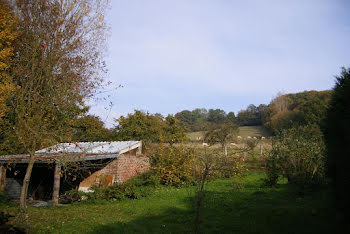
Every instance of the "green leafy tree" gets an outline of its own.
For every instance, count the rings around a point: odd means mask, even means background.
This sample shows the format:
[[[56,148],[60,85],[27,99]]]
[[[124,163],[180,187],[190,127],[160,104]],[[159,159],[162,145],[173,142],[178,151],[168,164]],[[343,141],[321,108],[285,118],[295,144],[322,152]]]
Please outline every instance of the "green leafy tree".
[[[75,141],[83,142],[102,141],[107,141],[111,140],[111,130],[108,129],[104,127],[104,124],[99,117],[91,115],[86,115],[75,120],[72,125],[73,133],[72,140]]]
[[[179,120],[177,120],[174,116],[170,115],[168,115],[165,120],[164,131],[164,141],[172,145],[175,143],[178,143],[184,141],[186,138],[184,131],[184,128],[178,125]]]
[[[244,126],[248,126],[261,125],[261,119],[260,115],[259,110],[255,105],[251,104],[246,108],[248,109],[244,110],[241,110],[237,115],[237,121],[239,125]]]
[[[153,115],[137,110],[132,114],[128,114],[126,118],[122,116],[117,120],[117,125],[113,131],[114,133],[114,138],[118,140],[139,140],[156,143],[162,142],[171,144],[183,141],[185,139],[184,128],[178,124],[178,120],[172,115],[168,115],[165,119],[166,120],[160,119],[157,115]]]
[[[232,123],[233,124],[237,124],[237,120],[234,112],[229,112],[226,117],[228,121]]]
[[[117,125],[114,130],[114,138],[118,140],[141,140],[151,142],[162,142],[164,137],[163,129],[164,125],[163,121],[159,119],[159,118],[148,113],[137,110],[132,114],[128,114],[126,117],[122,116],[117,120]]]
[[[194,123],[194,119],[191,111],[187,110],[184,110],[175,114],[175,119],[176,117],[179,121],[179,124],[187,129],[191,129],[191,128]]]
[[[332,179],[337,203],[337,208],[344,217],[343,222],[347,223],[350,217],[349,213],[350,203],[349,194],[347,190],[350,186],[349,172],[350,158],[349,159],[350,151],[350,94],[350,69],[343,68],[340,76],[336,76],[336,82],[330,102],[330,106],[327,113],[323,130],[325,137],[327,152],[327,166],[328,176]]]
[[[218,126],[213,126],[205,135],[204,140],[210,144],[212,145],[218,143],[221,145],[223,153],[227,156],[227,144],[231,141],[232,141],[236,140],[239,130],[238,126],[234,125],[233,124],[229,122],[225,122],[224,124],[216,125]]]
[[[224,110],[218,109],[209,109],[208,114],[207,121],[212,123],[219,124],[223,124],[225,122],[226,118],[226,114]]]

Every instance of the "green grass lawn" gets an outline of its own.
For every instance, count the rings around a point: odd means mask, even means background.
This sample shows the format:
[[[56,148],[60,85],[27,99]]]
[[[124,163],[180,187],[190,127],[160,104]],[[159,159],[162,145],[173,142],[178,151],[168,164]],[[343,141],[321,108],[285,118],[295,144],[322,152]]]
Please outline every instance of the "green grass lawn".
[[[281,179],[278,189],[261,187],[264,172],[250,171],[242,178],[216,180],[208,183],[202,213],[201,233],[334,233],[334,211],[331,207],[328,189],[315,190],[302,195],[294,188]],[[109,201],[92,203],[79,203],[58,207],[28,208],[27,230],[32,233],[43,232],[70,233],[192,233],[194,228],[194,208],[193,204],[195,191],[195,187],[185,188],[170,188],[164,187],[154,191],[149,197],[137,200]],[[0,208],[14,213],[19,209],[13,205],[2,204]]]

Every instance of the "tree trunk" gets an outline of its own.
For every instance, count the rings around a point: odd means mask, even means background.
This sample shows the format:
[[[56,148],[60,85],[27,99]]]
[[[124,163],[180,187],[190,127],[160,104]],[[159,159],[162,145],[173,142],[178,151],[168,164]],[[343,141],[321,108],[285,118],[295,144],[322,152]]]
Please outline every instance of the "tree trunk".
[[[202,177],[201,186],[200,184],[200,189],[198,192],[197,202],[196,207],[195,227],[195,234],[200,233],[201,214],[202,204],[204,196],[204,187],[208,173],[209,173],[209,170],[207,166],[204,171],[204,173]]]
[[[6,168],[2,163],[0,166],[0,192],[1,192],[5,189],[6,181]]]
[[[52,200],[53,206],[57,206],[59,201],[59,197],[60,181],[60,173],[61,167],[57,161],[55,165],[54,176],[54,180],[53,191]]]
[[[22,189],[21,187],[20,202],[20,207],[23,212],[26,208],[26,201],[30,179],[34,163],[35,163],[35,160],[34,153],[30,153],[30,156],[26,172],[23,182]]]

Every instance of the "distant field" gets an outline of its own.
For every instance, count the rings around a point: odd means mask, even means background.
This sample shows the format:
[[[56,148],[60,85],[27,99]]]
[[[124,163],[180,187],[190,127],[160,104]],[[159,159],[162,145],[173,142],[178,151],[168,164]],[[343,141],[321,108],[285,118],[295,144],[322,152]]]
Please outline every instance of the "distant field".
[[[268,137],[272,135],[265,129],[261,126],[241,126],[243,127],[239,127],[239,135],[243,137],[252,136],[261,136]]]
[[[241,126],[243,127],[239,127],[239,136],[243,137],[252,136],[260,137],[261,136],[268,137],[272,135],[265,129],[261,126]],[[197,132],[193,132],[187,133],[187,136],[190,140],[195,141],[199,139],[200,140],[202,140],[204,135],[204,131],[199,131]]]

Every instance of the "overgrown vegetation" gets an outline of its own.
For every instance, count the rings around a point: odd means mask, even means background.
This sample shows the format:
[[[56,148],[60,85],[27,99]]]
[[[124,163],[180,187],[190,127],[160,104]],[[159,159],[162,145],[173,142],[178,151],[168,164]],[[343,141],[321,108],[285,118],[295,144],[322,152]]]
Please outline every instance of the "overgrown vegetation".
[[[309,191],[301,196],[293,185],[286,184],[286,180],[278,180],[278,188],[261,187],[261,180],[264,176],[264,172],[249,172],[241,178],[210,180],[206,185],[206,194],[204,198],[204,206],[202,207],[201,226],[202,233],[257,233],[276,234],[286,230],[290,233],[337,233],[334,211],[331,205],[330,195],[328,189]],[[172,187],[156,188],[148,197],[137,199],[126,199],[119,201],[97,201],[93,203],[76,203],[60,207],[54,207],[28,208],[28,218],[26,222],[18,223],[29,232],[33,233],[42,232],[79,233],[85,232],[100,233],[193,233],[195,229],[194,225],[195,213],[194,199],[197,189],[193,187],[176,188]],[[17,210],[16,206],[6,206],[2,205],[1,208],[14,216]],[[241,184],[240,189],[237,189],[237,184]],[[14,222],[13,218],[9,221]]]
[[[151,161],[153,170],[155,170],[159,179],[160,183],[164,185],[169,185],[177,187],[185,185],[193,185],[195,182],[193,176],[193,169],[196,158],[196,153],[195,149],[182,146],[177,147],[171,146],[166,146],[163,144],[161,144],[152,151],[154,152],[148,152],[150,156]]]
[[[272,186],[275,186],[278,179],[279,175],[286,177],[291,184],[295,184],[302,189],[321,184],[324,182],[324,167],[325,147],[322,134],[318,126],[316,125],[308,125],[306,126],[299,126],[281,131],[273,141],[271,150],[267,159],[267,178],[266,183]]]

